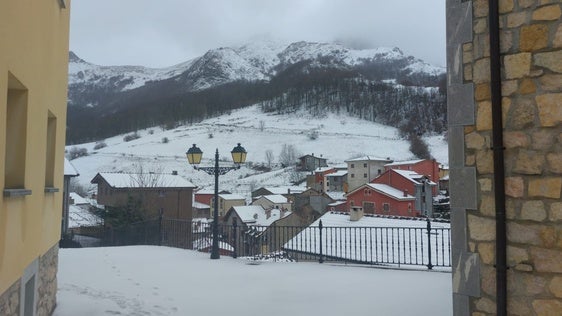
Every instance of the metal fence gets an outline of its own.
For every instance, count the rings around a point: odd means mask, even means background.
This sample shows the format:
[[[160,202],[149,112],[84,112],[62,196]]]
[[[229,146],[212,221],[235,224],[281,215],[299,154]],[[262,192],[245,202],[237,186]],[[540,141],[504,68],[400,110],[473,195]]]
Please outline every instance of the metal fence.
[[[429,269],[436,267],[450,267],[451,247],[450,228],[442,225],[433,225],[430,220],[425,227],[325,227],[320,220],[317,226],[249,226],[237,224],[229,225],[219,225],[219,251],[221,255],[265,260],[315,261],[322,262],[343,262],[376,265],[405,266],[425,266]],[[210,252],[212,243],[212,224],[164,218],[157,219],[116,228],[92,228],[80,230],[74,237],[76,241],[85,240],[83,246],[159,245]]]

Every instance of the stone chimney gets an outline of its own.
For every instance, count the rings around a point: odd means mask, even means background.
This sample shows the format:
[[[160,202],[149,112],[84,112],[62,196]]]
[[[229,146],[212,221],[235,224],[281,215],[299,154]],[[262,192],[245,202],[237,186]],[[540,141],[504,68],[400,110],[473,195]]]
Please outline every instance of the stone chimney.
[[[350,211],[350,221],[358,221],[363,217],[364,213],[363,208],[361,207],[352,207]]]

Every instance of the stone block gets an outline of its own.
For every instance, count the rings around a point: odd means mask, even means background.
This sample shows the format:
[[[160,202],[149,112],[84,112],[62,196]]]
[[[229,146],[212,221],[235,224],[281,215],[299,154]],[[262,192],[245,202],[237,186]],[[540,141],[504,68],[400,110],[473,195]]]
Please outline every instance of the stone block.
[[[489,101],[481,101],[483,102],[478,102],[477,106],[476,127],[478,131],[482,131],[491,130],[492,128],[492,103]]]
[[[525,148],[529,146],[530,145],[530,141],[529,137],[526,133],[520,132],[504,132],[504,145],[507,149],[520,147]]]
[[[507,245],[507,263],[509,266],[513,266],[520,263],[527,262],[529,259],[529,255],[526,249],[524,248],[512,246]]]
[[[451,242],[451,247],[454,252],[465,251],[467,250],[467,240],[466,211],[461,208],[451,208],[451,229],[452,227],[451,235],[452,233]]]
[[[556,145],[556,141],[554,131],[550,129],[538,129],[540,130],[533,131],[531,135],[532,142],[531,147],[536,150],[545,152],[550,151],[552,147]]]
[[[515,163],[512,171],[522,174],[532,175],[536,175],[541,174],[544,168],[545,162],[545,158],[543,153],[530,150],[520,149],[515,159]]]
[[[562,24],[560,25],[559,25],[554,37],[553,44],[554,47],[562,47]]]
[[[532,19],[536,21],[542,21],[547,20],[549,21],[556,20],[560,19],[562,13],[559,4],[553,4],[555,5],[550,5],[541,7],[535,10],[532,15]]]
[[[460,126],[449,126],[449,161],[450,168],[460,168],[464,167],[465,159],[464,133],[464,129]]]
[[[558,177],[556,178],[550,177],[548,178],[541,178],[533,179],[529,180],[528,190],[528,194],[530,198],[540,197],[556,199],[559,199],[560,197],[562,186],[562,178]]]
[[[486,0],[474,0],[473,2],[473,6],[474,16],[477,17],[487,17],[489,9],[488,8],[488,1]]]
[[[524,24],[527,23],[528,17],[528,12],[526,11],[521,11],[523,12],[518,12],[512,13],[507,15],[507,27],[510,28],[514,28],[519,27]]]
[[[532,245],[538,246],[542,245],[542,241],[540,233],[541,227],[540,225],[521,224],[517,222],[511,221],[507,223],[507,238],[510,242],[515,243],[527,244]]]
[[[490,81],[490,59],[488,58],[481,58],[474,63],[473,70],[473,81],[475,84],[482,83],[489,83]]]
[[[505,96],[510,96],[518,90],[518,84],[517,80],[503,80],[502,83],[502,96],[507,97]]]
[[[514,0],[499,0],[499,4],[498,2],[499,8],[499,12],[502,14],[504,14],[512,11],[514,7]]]
[[[556,228],[547,226],[546,227],[542,227],[539,232],[542,243],[543,246],[549,248],[554,248],[556,244],[557,240],[557,232]]]
[[[533,61],[534,65],[541,67],[546,68],[554,72],[562,73],[562,50],[557,51],[540,53],[533,54]]]
[[[496,292],[496,271],[494,267],[490,265],[481,265],[480,269],[481,273],[480,275],[481,279],[481,290],[485,293],[491,296],[495,296]]]
[[[562,219],[562,202],[554,202],[550,205],[549,220],[552,221],[561,221]]]
[[[493,217],[495,216],[496,212],[495,203],[495,199],[493,195],[483,195],[480,204],[480,206],[479,210],[481,214],[486,216]]]
[[[483,178],[479,178],[478,181],[480,185],[480,191],[485,192],[491,192],[492,188],[492,183],[491,179]]]
[[[516,130],[531,127],[535,124],[536,112],[536,107],[533,100],[519,100],[516,104],[511,106],[510,114],[507,119],[507,125]]]
[[[541,88],[543,91],[554,92],[558,92],[562,91],[562,75],[554,74],[545,74],[545,75],[539,78]]]
[[[535,268],[538,272],[553,273],[562,273],[562,251],[555,249],[549,249],[534,247],[530,248],[531,259],[534,264]]]
[[[555,296],[559,298],[562,298],[562,276],[555,276],[551,281],[549,285],[549,289],[551,293]]]
[[[529,307],[530,304],[527,299],[519,297],[515,297],[511,296],[512,297],[508,297],[508,310],[510,315],[515,316],[527,316],[532,315],[532,310],[530,306]]]
[[[536,96],[535,101],[536,99],[539,114],[539,118],[542,126],[549,127],[555,126],[561,122],[562,122],[562,93],[551,93],[549,94],[544,94]],[[562,58],[562,54],[560,57]]]
[[[481,241],[495,241],[495,220],[485,217],[477,216],[472,214],[468,214],[467,217],[468,226],[469,234],[470,239]]]
[[[519,42],[521,51],[534,51],[542,49],[547,47],[548,43],[548,27],[543,24],[532,24],[523,26],[520,31],[520,37]]]
[[[517,54],[506,55],[504,58],[504,64],[505,78],[509,79],[513,79],[522,78],[530,75],[531,63],[531,53],[519,53]]]
[[[514,37],[514,32],[507,30],[502,30],[500,33],[500,52],[503,54],[510,52],[513,47]]]
[[[453,315],[460,316],[471,316],[469,307],[470,307],[469,301],[469,297],[467,295],[463,295],[455,293],[453,293]]]
[[[536,0],[519,0],[518,3],[520,8],[528,8],[535,4],[536,2]]]
[[[483,136],[478,133],[474,132],[469,134],[465,135],[465,140],[466,148],[471,149],[484,149],[486,144],[485,139]]]
[[[479,175],[494,174],[493,153],[491,150],[481,150],[476,153],[476,167],[479,174]]]
[[[474,21],[474,25],[473,29],[475,34],[481,34],[487,31],[488,24],[486,18],[479,18]]]
[[[522,80],[519,86],[519,93],[524,95],[525,94],[532,94],[536,92],[536,86],[532,79],[526,78]]]
[[[547,217],[547,213],[545,207],[544,202],[540,200],[534,201],[527,201],[523,202],[521,212],[521,219],[526,220],[530,220],[538,222],[544,221]]]
[[[550,172],[562,174],[562,153],[548,153],[546,157],[548,163],[547,165]]]
[[[475,91],[474,95],[477,102],[478,101],[490,100],[491,96],[490,85],[488,84],[477,84],[475,87]]]
[[[483,242],[478,244],[478,252],[480,256],[482,263],[487,264],[489,265],[494,263],[495,261],[495,243],[494,243]]]
[[[476,300],[476,310],[491,314],[495,313],[496,309],[496,302],[495,302],[488,298],[484,297],[483,297]]]
[[[562,303],[560,300],[550,299],[535,299],[532,304],[536,316],[555,316],[560,315],[560,311],[562,311]]]
[[[512,197],[516,198],[523,197],[524,193],[524,182],[523,178],[519,177],[506,177],[505,182],[505,191],[506,195]]]

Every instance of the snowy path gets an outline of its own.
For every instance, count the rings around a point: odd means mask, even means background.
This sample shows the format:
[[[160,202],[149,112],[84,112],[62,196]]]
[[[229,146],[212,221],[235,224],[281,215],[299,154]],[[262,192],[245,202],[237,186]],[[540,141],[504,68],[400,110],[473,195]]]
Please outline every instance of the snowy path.
[[[290,315],[294,316],[303,315],[452,315],[451,273],[420,271],[406,271],[311,263],[291,263],[267,262],[257,265],[248,265],[246,261],[223,257],[219,260],[210,260],[207,254],[165,247],[134,246],[129,247],[70,249],[60,249],[57,307],[53,316],[88,315],[129,315],[133,316],[164,315]]]

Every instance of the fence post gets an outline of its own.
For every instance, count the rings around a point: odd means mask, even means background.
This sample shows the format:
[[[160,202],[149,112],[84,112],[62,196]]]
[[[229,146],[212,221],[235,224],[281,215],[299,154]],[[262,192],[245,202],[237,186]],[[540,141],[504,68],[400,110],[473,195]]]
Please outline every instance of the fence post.
[[[319,245],[320,249],[319,250],[320,252],[319,263],[323,263],[324,261],[323,257],[322,232],[323,224],[321,219],[319,222],[319,237],[320,235],[319,241]]]
[[[237,222],[236,218],[233,218],[233,258],[237,258]]]
[[[427,217],[427,232],[428,248],[427,246],[428,252],[428,261],[429,259],[427,266],[430,271],[433,267],[432,263],[431,238],[430,239],[431,233],[431,223],[429,217]]]
[[[162,246],[162,227],[163,217],[162,212],[160,212],[158,222],[158,246]]]

